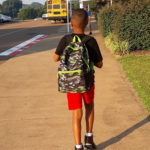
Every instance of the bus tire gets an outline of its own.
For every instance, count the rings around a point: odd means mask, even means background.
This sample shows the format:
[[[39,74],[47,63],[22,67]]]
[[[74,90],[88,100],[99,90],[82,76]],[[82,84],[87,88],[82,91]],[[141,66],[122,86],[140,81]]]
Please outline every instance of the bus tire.
[[[67,23],[67,19],[62,20],[65,22],[63,23]]]

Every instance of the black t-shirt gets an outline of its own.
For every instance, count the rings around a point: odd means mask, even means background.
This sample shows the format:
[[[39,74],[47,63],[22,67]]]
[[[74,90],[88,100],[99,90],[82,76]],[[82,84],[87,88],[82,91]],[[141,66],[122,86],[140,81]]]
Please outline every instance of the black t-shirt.
[[[95,63],[101,62],[103,60],[98,44],[95,38],[91,38],[90,40],[85,43],[86,46],[88,50],[90,61],[94,62]],[[68,39],[67,41],[66,37],[63,37],[60,41],[56,50],[55,53],[60,56],[63,52],[65,50],[66,46],[70,45],[69,44]],[[91,84],[91,88],[94,82],[94,75],[95,71],[93,70],[94,71],[92,76],[91,77],[90,73],[84,77],[87,78],[85,79],[92,81],[90,82]],[[80,37],[81,41],[86,35],[84,34],[71,34],[72,38],[76,35]]]
[[[89,53],[89,57],[92,62],[97,63],[102,61],[103,60],[98,44],[96,40],[94,39],[96,38],[93,38],[91,39],[85,43],[85,44],[87,48]],[[63,51],[69,44],[68,39],[67,41],[66,37],[63,37],[60,41],[57,48],[55,53],[58,55],[60,55],[64,52]],[[87,35],[83,34],[71,34],[72,37],[76,36],[75,35],[79,36],[81,40]]]

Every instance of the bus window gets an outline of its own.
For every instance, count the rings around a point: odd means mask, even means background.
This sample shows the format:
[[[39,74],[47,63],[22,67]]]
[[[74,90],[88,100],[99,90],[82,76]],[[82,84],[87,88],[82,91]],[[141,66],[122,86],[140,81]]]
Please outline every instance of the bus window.
[[[53,9],[60,9],[60,5],[53,5]]]
[[[52,5],[48,5],[48,9],[52,9]]]
[[[62,9],[65,9],[66,7],[67,6],[63,4],[61,5]]]

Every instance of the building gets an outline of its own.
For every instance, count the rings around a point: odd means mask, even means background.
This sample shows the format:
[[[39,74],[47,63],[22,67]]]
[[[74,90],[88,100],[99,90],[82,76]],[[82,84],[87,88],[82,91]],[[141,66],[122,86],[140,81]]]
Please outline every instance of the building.
[[[89,1],[91,0],[79,0],[80,6],[80,8],[84,8],[84,6],[88,6],[88,11],[89,9]]]

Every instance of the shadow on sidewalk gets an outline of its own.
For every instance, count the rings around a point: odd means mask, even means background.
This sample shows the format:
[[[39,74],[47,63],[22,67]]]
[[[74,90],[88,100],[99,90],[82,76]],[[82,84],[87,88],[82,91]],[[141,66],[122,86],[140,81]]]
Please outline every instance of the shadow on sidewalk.
[[[130,134],[135,130],[144,125],[145,125],[145,124],[150,122],[150,116],[148,116],[148,117],[144,119],[138,123],[131,127],[115,137],[113,137],[108,140],[104,142],[99,144],[100,145],[97,145],[98,150],[102,150],[109,146],[118,142],[125,137]]]

